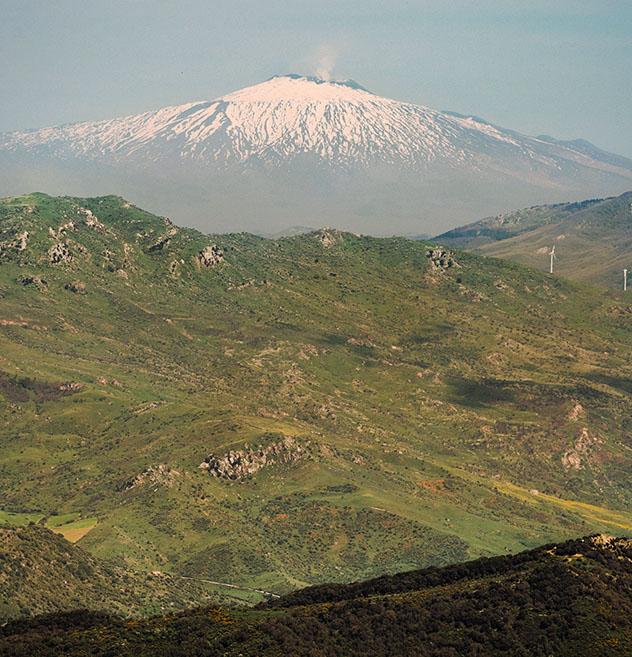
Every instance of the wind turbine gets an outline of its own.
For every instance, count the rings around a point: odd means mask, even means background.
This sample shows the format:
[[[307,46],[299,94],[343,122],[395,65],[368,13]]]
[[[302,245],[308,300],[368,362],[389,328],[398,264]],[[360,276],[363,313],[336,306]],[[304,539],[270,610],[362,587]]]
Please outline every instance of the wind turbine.
[[[625,269],[623,271],[623,291],[627,291],[627,275],[628,271],[629,270]]]
[[[555,250],[555,245],[554,245],[551,250],[549,254],[550,256],[550,273],[553,274],[554,268]]]

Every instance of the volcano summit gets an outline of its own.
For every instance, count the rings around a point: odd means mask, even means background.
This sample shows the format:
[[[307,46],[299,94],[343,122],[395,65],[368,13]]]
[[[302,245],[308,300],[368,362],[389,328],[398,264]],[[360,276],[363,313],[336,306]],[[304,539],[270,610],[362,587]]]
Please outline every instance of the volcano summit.
[[[297,224],[316,225],[330,224],[364,232],[416,233],[446,229],[462,221],[524,205],[619,193],[632,188],[632,161],[602,151],[584,141],[564,142],[547,137],[530,137],[492,125],[480,118],[445,112],[377,96],[353,81],[329,81],[290,73],[209,101],[194,102],[118,119],[80,123],[0,135],[0,164],[5,172],[0,194],[12,194],[37,188],[54,193],[92,194],[116,191],[150,207],[204,229],[270,231]]]

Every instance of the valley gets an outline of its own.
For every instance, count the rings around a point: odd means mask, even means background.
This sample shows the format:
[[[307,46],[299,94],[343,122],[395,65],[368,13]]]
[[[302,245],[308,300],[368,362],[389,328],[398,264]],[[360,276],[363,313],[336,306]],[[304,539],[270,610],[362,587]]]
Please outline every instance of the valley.
[[[136,573],[159,572],[283,594],[311,584],[351,581],[509,552],[595,532],[625,534],[632,529],[630,486],[631,305],[619,296],[506,261],[404,238],[373,238],[327,229],[274,240],[243,233],[206,235],[141,210],[120,197],[78,198],[34,194],[0,201],[0,456],[2,522],[15,526],[41,522],[64,535],[92,557]]]
[[[82,610],[41,616],[0,626],[0,651],[8,657],[27,657],[47,653],[65,657],[122,655],[146,656],[165,655],[192,657],[213,654],[267,657],[289,654],[297,657],[384,656],[393,657],[423,655],[434,657],[475,654],[484,657],[527,654],[531,657],[590,655],[597,657],[627,656],[632,635],[632,590],[630,578],[631,541],[603,535],[595,535],[516,554],[478,560],[447,567],[414,571],[346,585],[327,585],[308,588],[250,609],[214,606],[138,620]]]
[[[632,656],[632,116],[631,3],[383,2],[55,1],[0,4],[0,657],[628,657]]]

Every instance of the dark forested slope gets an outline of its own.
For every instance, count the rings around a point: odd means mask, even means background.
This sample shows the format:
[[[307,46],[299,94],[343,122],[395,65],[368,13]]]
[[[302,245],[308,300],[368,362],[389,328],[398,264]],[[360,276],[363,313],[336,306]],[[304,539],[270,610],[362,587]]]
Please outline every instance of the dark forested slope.
[[[253,610],[237,610],[215,607],[141,621],[128,621],[87,612],[48,616],[10,624],[0,629],[0,653],[9,657],[58,656],[187,657],[224,655],[238,657],[341,657],[423,656],[434,657],[503,657],[507,655],[529,657],[628,656],[632,642],[632,544],[627,540],[597,536],[548,546],[513,556],[483,559],[451,567],[407,573],[348,586],[335,585],[306,590]]]

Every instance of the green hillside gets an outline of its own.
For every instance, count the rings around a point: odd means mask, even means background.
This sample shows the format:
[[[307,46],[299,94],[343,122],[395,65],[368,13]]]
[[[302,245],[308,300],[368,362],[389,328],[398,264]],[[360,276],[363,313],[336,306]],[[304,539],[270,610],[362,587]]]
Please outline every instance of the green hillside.
[[[577,213],[601,204],[605,199],[591,199],[581,202],[534,206],[505,213],[485,218],[463,226],[455,228],[436,237],[438,241],[451,247],[468,249],[472,250],[500,241],[506,240],[551,224],[555,224],[573,217]]]
[[[140,572],[158,570],[281,593],[326,580],[342,582],[521,549],[594,531],[632,532],[632,495],[629,485],[632,403],[632,306],[618,298],[514,264],[463,252],[442,253],[419,241],[362,237],[328,230],[276,240],[241,234],[206,236],[147,213],[116,197],[77,199],[32,195],[0,201],[0,519],[16,526],[32,520],[56,528],[92,555]]]
[[[82,608],[124,615],[147,615],[182,609],[202,604],[233,603],[252,601],[239,599],[245,592],[231,591],[200,581],[177,578],[158,571],[147,573],[135,573],[110,562],[95,558],[78,545],[74,545],[51,530],[32,524],[24,527],[0,526],[0,621],[46,613],[62,612]]]
[[[556,247],[555,273],[576,280],[620,289],[622,285],[623,268],[632,269],[632,191],[615,198],[589,200],[579,203],[544,206],[538,206],[483,220],[470,225],[452,230],[436,239],[450,246],[475,250],[482,254],[509,259],[547,272],[550,268],[549,255],[552,245]]]
[[[0,652],[8,657],[31,657],[35,655],[110,657],[212,656],[269,657],[288,655],[295,657],[383,657],[470,657],[503,657],[507,655],[531,657],[628,656],[632,642],[632,542],[600,535],[513,555],[480,560],[449,567],[410,572],[346,586],[332,585],[308,589],[250,611],[213,607],[139,621],[133,621],[87,612],[49,615],[0,627]]]

